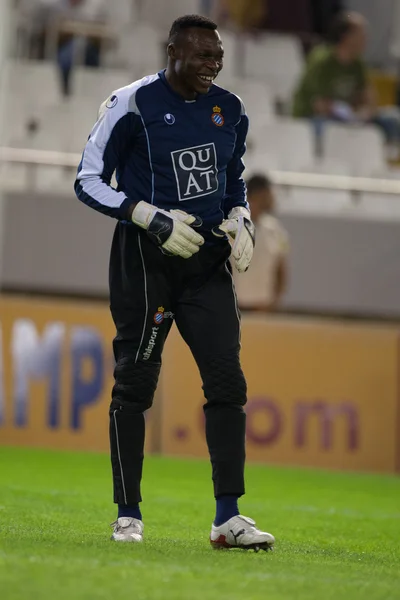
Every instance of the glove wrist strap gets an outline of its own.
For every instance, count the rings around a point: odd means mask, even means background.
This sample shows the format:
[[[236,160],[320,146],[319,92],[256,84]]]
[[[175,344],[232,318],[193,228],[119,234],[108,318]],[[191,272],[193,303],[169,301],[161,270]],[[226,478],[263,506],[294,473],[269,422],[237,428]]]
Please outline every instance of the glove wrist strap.
[[[148,203],[143,201],[140,201],[133,210],[132,215],[132,222],[141,227],[147,230],[149,226],[154,217],[155,211],[156,213],[156,208]]]
[[[241,206],[237,206],[232,209],[231,210],[228,216],[228,219],[233,219],[241,216],[242,217],[251,220],[251,216],[250,211],[245,207]]]

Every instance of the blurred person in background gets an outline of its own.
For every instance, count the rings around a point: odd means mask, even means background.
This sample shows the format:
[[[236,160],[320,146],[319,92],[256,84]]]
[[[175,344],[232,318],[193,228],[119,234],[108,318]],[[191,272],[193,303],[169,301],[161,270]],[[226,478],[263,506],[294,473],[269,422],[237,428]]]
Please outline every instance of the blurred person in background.
[[[365,49],[367,36],[367,23],[362,15],[352,12],[341,12],[333,22],[330,37],[330,44],[317,46],[309,55],[306,67],[294,96],[293,107],[293,116],[300,118],[312,118],[315,125],[318,139],[322,136],[324,123],[329,120],[350,124],[375,124],[383,130],[388,144],[388,158],[396,160],[399,154],[400,136],[400,119],[396,108],[381,109],[377,107],[375,94],[368,80],[367,66],[362,57]]]
[[[235,286],[238,299],[239,308],[244,311],[253,311],[269,313],[277,309],[287,286],[287,277],[288,234],[274,215],[274,195],[270,180],[262,174],[256,174],[247,181],[247,193],[252,217],[256,230],[256,243],[252,261],[248,270],[244,273],[234,273]]]
[[[102,40],[94,35],[76,38],[75,36],[69,33],[62,33],[60,37],[57,60],[60,69],[62,90],[64,96],[69,96],[71,93],[71,75],[77,53],[81,52],[83,59],[83,65],[90,67],[100,67],[100,49]],[[57,0],[56,7],[56,15],[60,23],[67,21],[76,22],[106,23],[107,19],[106,3],[105,0]]]
[[[56,31],[57,37],[56,58],[60,73],[62,95],[67,96],[71,95],[71,78],[72,70],[78,54],[82,55],[82,62],[85,66],[98,67],[100,63],[100,53],[101,39],[95,35],[77,36],[67,30],[63,31],[63,24],[70,22],[103,24],[107,22],[108,13],[106,0],[18,0],[17,6],[19,13],[19,28],[24,30],[24,34],[28,38],[26,42],[28,55],[29,58],[46,59],[46,49],[49,45],[49,41]]]
[[[326,38],[328,35],[333,21],[336,16],[346,8],[342,0],[310,0],[311,6],[312,22],[313,32],[322,38]]]
[[[236,30],[242,32],[255,30],[263,26],[265,19],[267,7],[267,0],[253,0],[250,2],[247,0],[219,0],[217,11],[217,15],[218,21],[232,27]]]
[[[269,31],[284,33],[291,33],[297,35],[302,38],[306,35],[310,36],[312,29],[312,17],[310,0],[296,0],[296,3],[291,0],[265,0],[265,6],[263,27]]]

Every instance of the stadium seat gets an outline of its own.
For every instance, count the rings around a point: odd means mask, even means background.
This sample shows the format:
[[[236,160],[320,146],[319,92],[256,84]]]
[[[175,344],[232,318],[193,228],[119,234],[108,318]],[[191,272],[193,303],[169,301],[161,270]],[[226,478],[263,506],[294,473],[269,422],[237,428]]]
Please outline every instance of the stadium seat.
[[[146,23],[150,23],[154,26],[161,28],[165,37],[168,35],[169,28],[174,20],[178,17],[188,14],[195,14],[199,13],[200,7],[200,0],[168,0],[168,2],[160,2],[160,0],[145,0],[145,2],[141,2],[139,13],[139,19]]]
[[[259,126],[269,122],[274,119],[274,110],[271,92],[268,86],[262,82],[251,80],[245,80],[241,78],[227,76],[223,71],[216,81],[216,84],[238,95],[243,102],[250,120],[254,120]]]
[[[98,108],[103,101],[114,91],[122,87],[143,76],[138,73],[136,78],[131,69],[96,69],[84,67],[77,67],[74,74],[73,85],[73,98],[83,99],[85,103],[91,103]]]
[[[3,129],[2,127],[3,142],[18,144],[18,140],[27,135],[27,123],[45,113],[48,108],[57,105],[60,101],[59,85],[55,65],[43,62],[9,60],[6,64],[4,81],[7,92],[3,97],[4,113],[2,117]]]
[[[356,175],[372,175],[383,170],[386,164],[385,153],[384,139],[382,134],[378,128],[374,126],[368,126],[358,127],[330,124],[326,126],[323,140],[324,156],[329,159],[335,159],[347,162],[350,168],[351,174]]]
[[[119,38],[119,45],[116,51],[117,56],[113,58],[118,64],[124,68],[130,68],[141,73],[140,77],[157,72],[165,66],[166,58],[166,44],[168,32],[164,30],[160,30],[150,25],[141,23],[133,28],[129,27],[121,31]]]
[[[318,215],[324,214],[329,215],[343,215],[351,206],[352,200],[349,192],[338,190],[325,190],[302,188],[293,188],[288,190],[287,194],[280,197],[279,206],[280,212],[312,213]]]
[[[110,15],[112,18],[112,24],[116,27],[122,24],[132,24],[138,16],[138,10],[139,6],[137,1],[131,0],[118,0],[117,2],[113,2],[109,9]]]
[[[349,165],[342,161],[338,159],[322,158],[316,158],[309,164],[304,165],[301,172],[310,173],[333,175],[339,175],[346,176],[350,175],[350,169]]]
[[[270,34],[266,34],[255,38],[248,38],[244,47],[245,77],[264,80],[270,86],[275,98],[287,102],[291,100],[294,88],[303,70],[304,60],[300,41],[294,36]]]
[[[357,216],[374,220],[400,220],[400,196],[385,194],[381,194],[363,193],[359,198],[353,212],[357,214]]]
[[[259,174],[263,174],[269,176],[271,171],[275,170],[279,170],[279,166],[278,161],[276,156],[267,154],[262,154],[247,152],[244,157],[244,161],[245,167],[244,175],[245,179],[249,179],[252,175]]]
[[[29,61],[15,60],[9,59],[6,64],[5,75],[4,79],[7,91],[6,100],[12,106],[15,102],[19,102],[23,106],[28,110],[56,104],[60,98],[58,75],[57,70],[54,64],[42,61]]]
[[[248,138],[248,142],[249,154],[255,153],[271,157],[272,161],[277,163],[278,168],[291,171],[301,170],[312,162],[314,158],[314,140],[312,130],[308,121],[281,118],[261,126],[257,126],[256,121],[250,124],[250,132]]]
[[[228,30],[219,30],[224,48],[224,65],[220,77],[228,77],[230,78],[239,76],[240,72],[240,63],[242,55],[240,38],[234,33]]]

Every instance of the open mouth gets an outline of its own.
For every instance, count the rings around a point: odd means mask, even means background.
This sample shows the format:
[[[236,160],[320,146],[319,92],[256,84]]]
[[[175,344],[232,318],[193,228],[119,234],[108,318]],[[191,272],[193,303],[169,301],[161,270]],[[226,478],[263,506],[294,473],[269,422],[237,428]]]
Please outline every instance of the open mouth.
[[[216,76],[215,75],[209,76],[211,75],[205,75],[199,74],[198,77],[203,84],[204,85],[211,86]]]

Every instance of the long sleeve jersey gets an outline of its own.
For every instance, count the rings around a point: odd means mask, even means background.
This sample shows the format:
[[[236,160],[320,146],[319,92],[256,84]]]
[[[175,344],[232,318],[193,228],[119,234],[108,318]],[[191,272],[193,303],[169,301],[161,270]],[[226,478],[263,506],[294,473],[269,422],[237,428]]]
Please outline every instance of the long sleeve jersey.
[[[122,221],[128,221],[127,209],[134,202],[145,201],[165,210],[180,209],[203,219],[203,233],[220,224],[234,206],[248,206],[246,198],[246,186],[242,176],[248,121],[242,101],[234,94],[214,84],[207,94],[198,96],[195,101],[186,101],[170,87],[163,71],[155,75],[148,76],[114,92],[100,108],[98,120],[94,126],[85,147],[75,183],[75,190],[79,199],[90,207]],[[111,178],[116,173],[117,189],[111,188]]]

